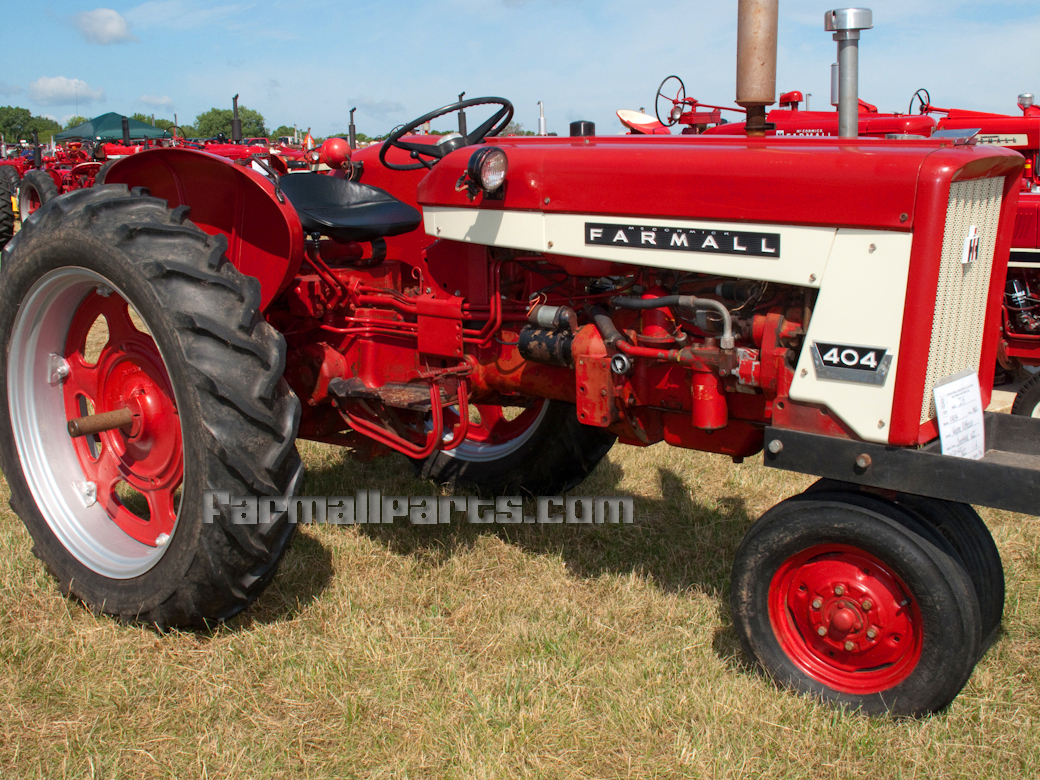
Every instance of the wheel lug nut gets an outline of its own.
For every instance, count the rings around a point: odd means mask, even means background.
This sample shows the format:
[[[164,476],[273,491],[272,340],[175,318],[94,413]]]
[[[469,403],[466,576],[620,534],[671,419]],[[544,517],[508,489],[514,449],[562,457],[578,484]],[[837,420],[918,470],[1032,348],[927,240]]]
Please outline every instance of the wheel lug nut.
[[[877,635],[877,633],[875,629],[872,628],[867,630],[866,635],[869,639],[874,639]]]
[[[839,586],[835,586],[834,591],[835,595],[840,597],[844,594],[845,590],[842,585],[837,585]]]
[[[827,632],[827,628],[822,626],[820,626],[817,630],[818,635],[822,637],[822,636],[826,636]]]
[[[861,605],[864,611],[868,611],[872,608],[873,604],[869,599],[863,601]]]
[[[818,598],[817,598],[813,600],[812,605],[813,609],[820,609],[822,606],[822,599]]]
[[[849,641],[847,641],[844,645],[844,649],[849,652],[853,651],[855,646],[853,642]]]

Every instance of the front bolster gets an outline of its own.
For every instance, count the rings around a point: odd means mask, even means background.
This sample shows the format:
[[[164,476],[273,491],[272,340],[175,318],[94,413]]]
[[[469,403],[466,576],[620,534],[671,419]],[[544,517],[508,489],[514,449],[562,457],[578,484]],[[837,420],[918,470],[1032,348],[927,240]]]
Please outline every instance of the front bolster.
[[[900,448],[769,427],[765,432],[764,464],[771,467],[863,485],[1035,515],[1040,509],[1040,419],[993,413],[985,413],[986,454],[980,461],[942,455],[938,438],[921,449]]]

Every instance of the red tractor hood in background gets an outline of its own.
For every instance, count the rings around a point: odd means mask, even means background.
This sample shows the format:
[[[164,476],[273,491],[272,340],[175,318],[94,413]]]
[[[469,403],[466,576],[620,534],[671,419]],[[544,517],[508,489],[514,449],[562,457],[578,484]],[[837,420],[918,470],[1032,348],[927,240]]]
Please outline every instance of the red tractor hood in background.
[[[1025,164],[1021,155],[1001,148],[963,145],[932,139],[899,141],[873,139],[621,136],[557,138],[495,138],[485,141],[506,151],[509,163],[504,196],[499,201],[478,195],[473,201],[455,188],[475,147],[462,148],[440,161],[418,187],[418,201],[422,206],[562,212],[618,216],[739,221],[910,230],[914,223],[915,198],[922,180],[957,178],[1002,175]]]

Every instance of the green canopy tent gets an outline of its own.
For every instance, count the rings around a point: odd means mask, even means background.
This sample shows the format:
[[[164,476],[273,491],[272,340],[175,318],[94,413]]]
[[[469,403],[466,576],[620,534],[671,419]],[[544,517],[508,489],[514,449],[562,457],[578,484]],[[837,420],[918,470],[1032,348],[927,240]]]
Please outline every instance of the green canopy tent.
[[[55,135],[55,141],[83,138],[93,140],[116,141],[122,139],[122,124],[123,116],[113,111],[99,116]],[[132,139],[156,139],[170,136],[165,130],[128,117],[130,135]]]

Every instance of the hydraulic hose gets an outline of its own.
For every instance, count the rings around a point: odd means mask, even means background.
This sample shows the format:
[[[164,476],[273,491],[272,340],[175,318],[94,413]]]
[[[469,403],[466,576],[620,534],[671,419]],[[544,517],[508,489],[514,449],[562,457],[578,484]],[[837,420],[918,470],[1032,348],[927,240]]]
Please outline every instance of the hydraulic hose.
[[[710,309],[719,313],[723,321],[723,334],[720,340],[721,349],[731,349],[735,346],[732,331],[732,317],[727,307],[717,300],[686,295],[668,295],[651,298],[615,297],[612,303],[617,307],[638,310],[643,310],[675,306],[691,310],[702,309]],[[606,342],[606,335],[598,320],[593,316]]]
[[[609,347],[615,346],[619,342],[626,342],[627,340],[623,334],[619,331],[607,313],[603,308],[598,306],[592,308],[590,312],[594,323],[599,331],[605,344]]]

